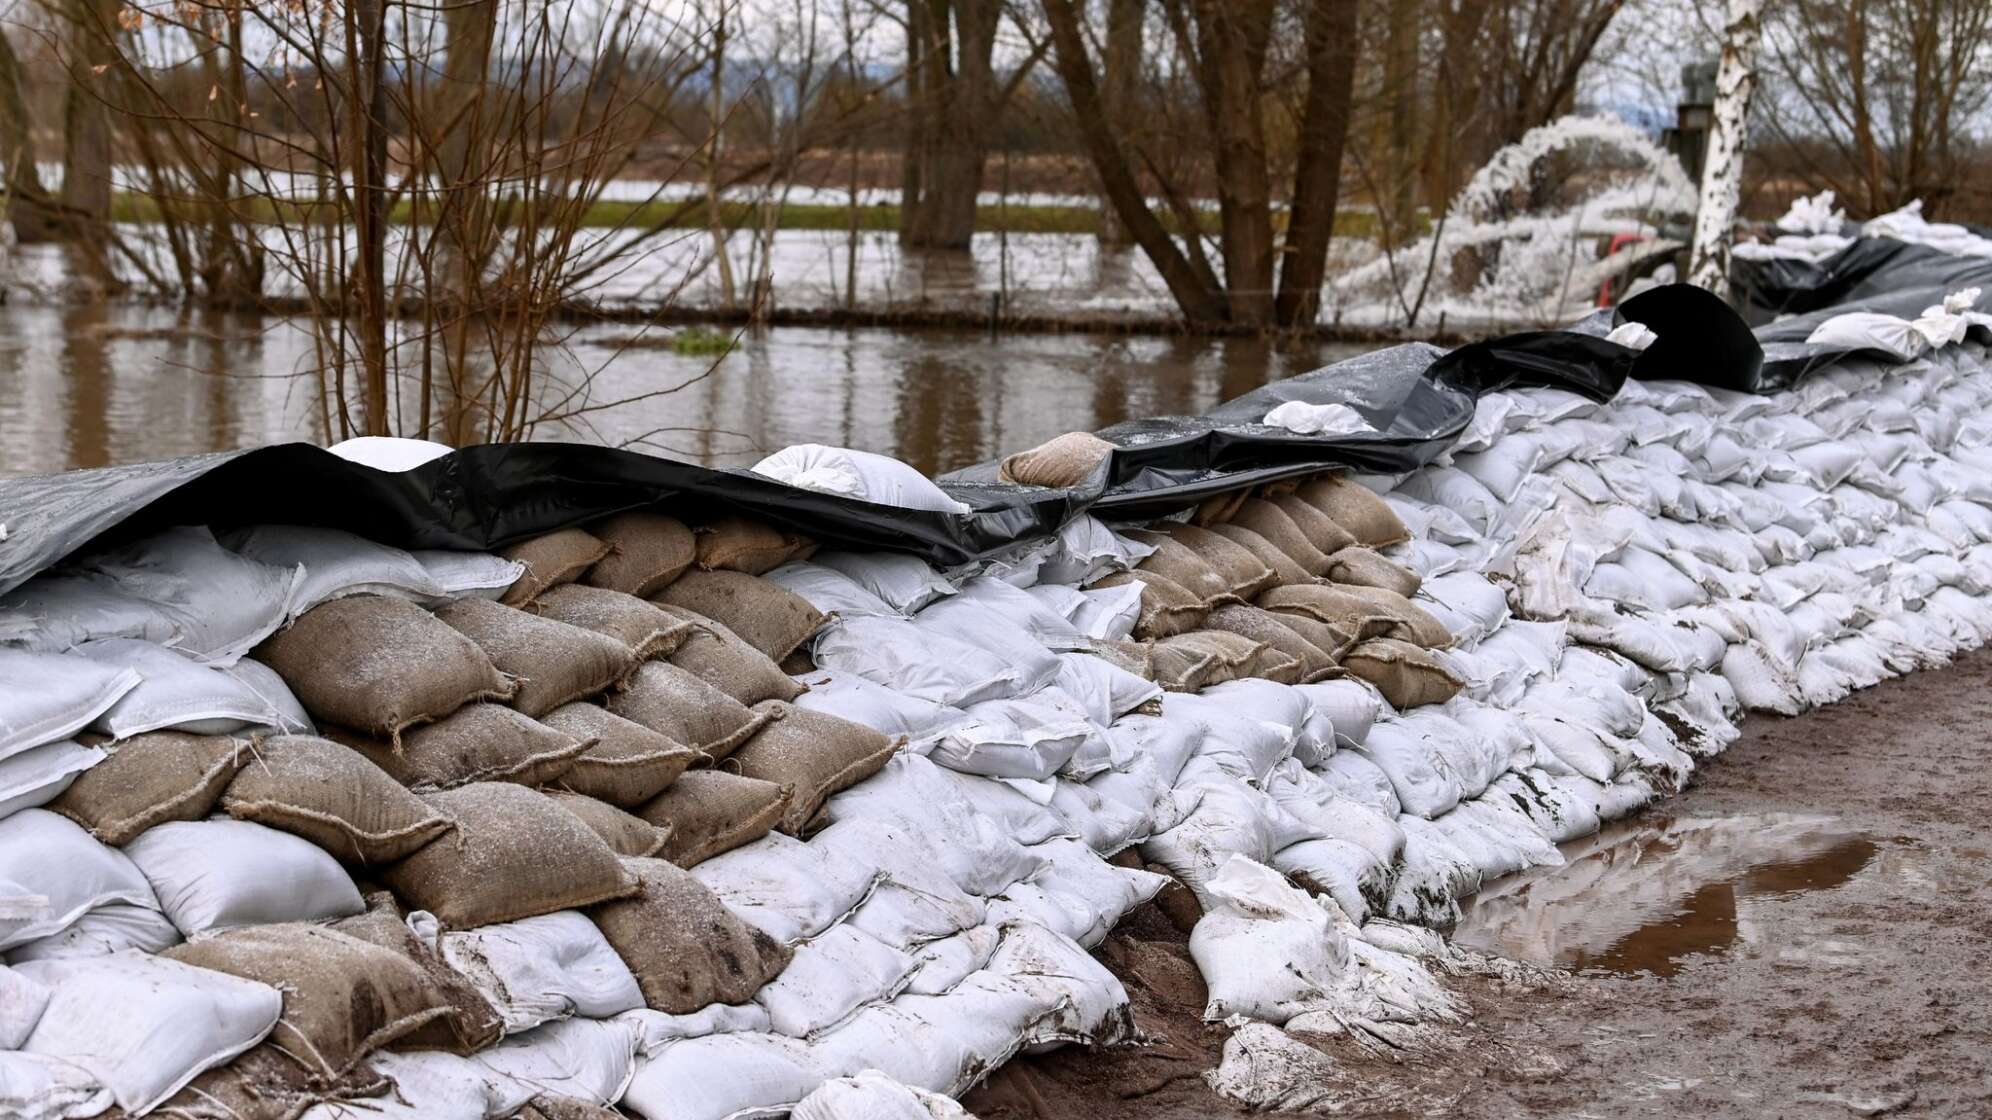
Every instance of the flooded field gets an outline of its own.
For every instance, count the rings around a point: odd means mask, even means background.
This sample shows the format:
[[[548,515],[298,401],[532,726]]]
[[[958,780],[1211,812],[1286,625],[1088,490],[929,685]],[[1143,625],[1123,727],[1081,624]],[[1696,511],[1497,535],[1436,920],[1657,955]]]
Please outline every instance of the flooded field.
[[[537,428],[533,436],[630,446],[722,466],[744,466],[792,442],[825,442],[892,454],[931,474],[951,470],[1076,429],[1090,430],[1131,417],[1199,412],[1266,382],[1318,367],[1365,348],[1321,343],[1285,348],[1259,339],[1203,339],[935,330],[777,328],[745,333],[725,358],[675,352],[669,331],[613,324],[581,328],[552,360],[573,376],[594,375],[587,399],[596,404],[631,401]],[[126,463],[282,441],[322,439],[309,334],[282,320],[103,303],[63,305],[17,299],[0,308],[0,476]]]

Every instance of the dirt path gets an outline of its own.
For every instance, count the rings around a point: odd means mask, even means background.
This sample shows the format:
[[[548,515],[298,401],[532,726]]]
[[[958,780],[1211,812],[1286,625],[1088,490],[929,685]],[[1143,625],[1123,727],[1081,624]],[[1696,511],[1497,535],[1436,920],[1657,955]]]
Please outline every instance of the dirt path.
[[[1581,872],[1599,877],[1586,893],[1610,940],[1565,987],[1520,992],[1483,979],[1460,982],[1476,1013],[1451,1055],[1392,1065],[1356,1054],[1331,1038],[1320,1046],[1376,1082],[1372,1115],[1728,1118],[1992,1115],[1992,653],[1883,685],[1796,720],[1752,720],[1741,740],[1662,810],[1687,833],[1642,820],[1646,840],[1603,852]],[[1117,931],[1100,953],[1128,982],[1142,1028],[1165,1039],[1153,1047],[1097,1053],[1060,1052],[1015,1063],[966,1102],[979,1116],[1165,1120],[1240,1113],[1201,1084],[1227,1032],[1198,1023],[1203,992],[1180,933],[1150,907]],[[1587,931],[1569,909],[1549,918],[1511,899],[1507,925],[1567,949]],[[1670,900],[1663,921],[1640,917],[1656,892]],[[1675,876],[1668,890],[1648,889],[1651,874]]]

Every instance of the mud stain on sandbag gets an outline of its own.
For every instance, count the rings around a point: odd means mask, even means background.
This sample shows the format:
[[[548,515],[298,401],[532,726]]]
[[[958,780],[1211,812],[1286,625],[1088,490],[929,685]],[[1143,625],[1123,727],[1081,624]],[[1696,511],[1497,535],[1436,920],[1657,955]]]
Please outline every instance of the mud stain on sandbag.
[[[1882,848],[1874,839],[1846,829],[1831,818],[1762,815],[1712,819],[1667,817],[1623,823],[1564,846],[1565,866],[1528,872],[1489,884],[1462,905],[1462,917],[1452,936],[1461,944],[1537,964],[1581,970],[1673,976],[1689,959],[1761,940],[1751,915],[1754,904],[1839,887],[1868,868]]]

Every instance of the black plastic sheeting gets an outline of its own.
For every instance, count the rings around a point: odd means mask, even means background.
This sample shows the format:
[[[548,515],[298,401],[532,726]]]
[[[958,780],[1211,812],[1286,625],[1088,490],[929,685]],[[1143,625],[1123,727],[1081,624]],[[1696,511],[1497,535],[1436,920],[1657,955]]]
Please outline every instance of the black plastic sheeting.
[[[1931,247],[1885,238],[1859,238],[1836,254],[1818,262],[1793,259],[1757,261],[1738,258],[1732,264],[1732,283],[1746,319],[1764,323],[1755,332],[1766,353],[1761,373],[1752,383],[1734,387],[1756,392],[1773,392],[1789,388],[1806,374],[1858,351],[1806,343],[1806,339],[1825,320],[1848,312],[1869,311],[1912,319],[1953,292],[1974,287],[1982,289],[1976,309],[1992,312],[1992,260],[1954,255]]]
[[[1118,447],[1082,487],[1057,491],[1001,484],[991,463],[940,480],[974,511],[965,515],[884,506],[787,486],[764,477],[598,446],[556,443],[495,444],[461,449],[407,472],[391,473],[356,464],[311,445],[291,444],[150,464],[0,481],[0,594],[82,547],[179,524],[305,523],[341,528],[402,548],[491,549],[616,512],[661,504],[690,519],[721,510],[765,518],[838,546],[911,552],[943,567],[972,562],[1051,533],[1082,511],[1122,520],[1172,513],[1217,494],[1271,480],[1339,468],[1378,473],[1404,473],[1437,459],[1469,421],[1480,394],[1512,387],[1552,387],[1608,401],[1628,376],[1697,380],[1732,388],[1751,388],[1766,365],[1756,339],[1734,311],[1699,289],[1673,284],[1625,302],[1615,319],[1648,323],[1661,339],[1642,353],[1606,340],[1609,321],[1596,315],[1573,330],[1521,333],[1444,352],[1422,343],[1391,347],[1255,390],[1202,416],[1157,418],[1120,425],[1099,433]],[[1362,415],[1375,431],[1345,436],[1301,436],[1259,423],[1268,409],[1288,400],[1346,404]]]

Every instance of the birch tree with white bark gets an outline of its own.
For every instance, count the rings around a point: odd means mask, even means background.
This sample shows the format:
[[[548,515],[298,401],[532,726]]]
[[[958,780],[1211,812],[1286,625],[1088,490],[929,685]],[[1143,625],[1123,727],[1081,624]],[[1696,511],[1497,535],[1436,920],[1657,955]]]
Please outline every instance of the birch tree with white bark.
[[[1719,68],[1713,117],[1701,185],[1699,206],[1692,244],[1690,281],[1726,299],[1734,222],[1741,196],[1743,163],[1750,105],[1756,86],[1756,65],[1761,36],[1763,0],[1730,0]]]

